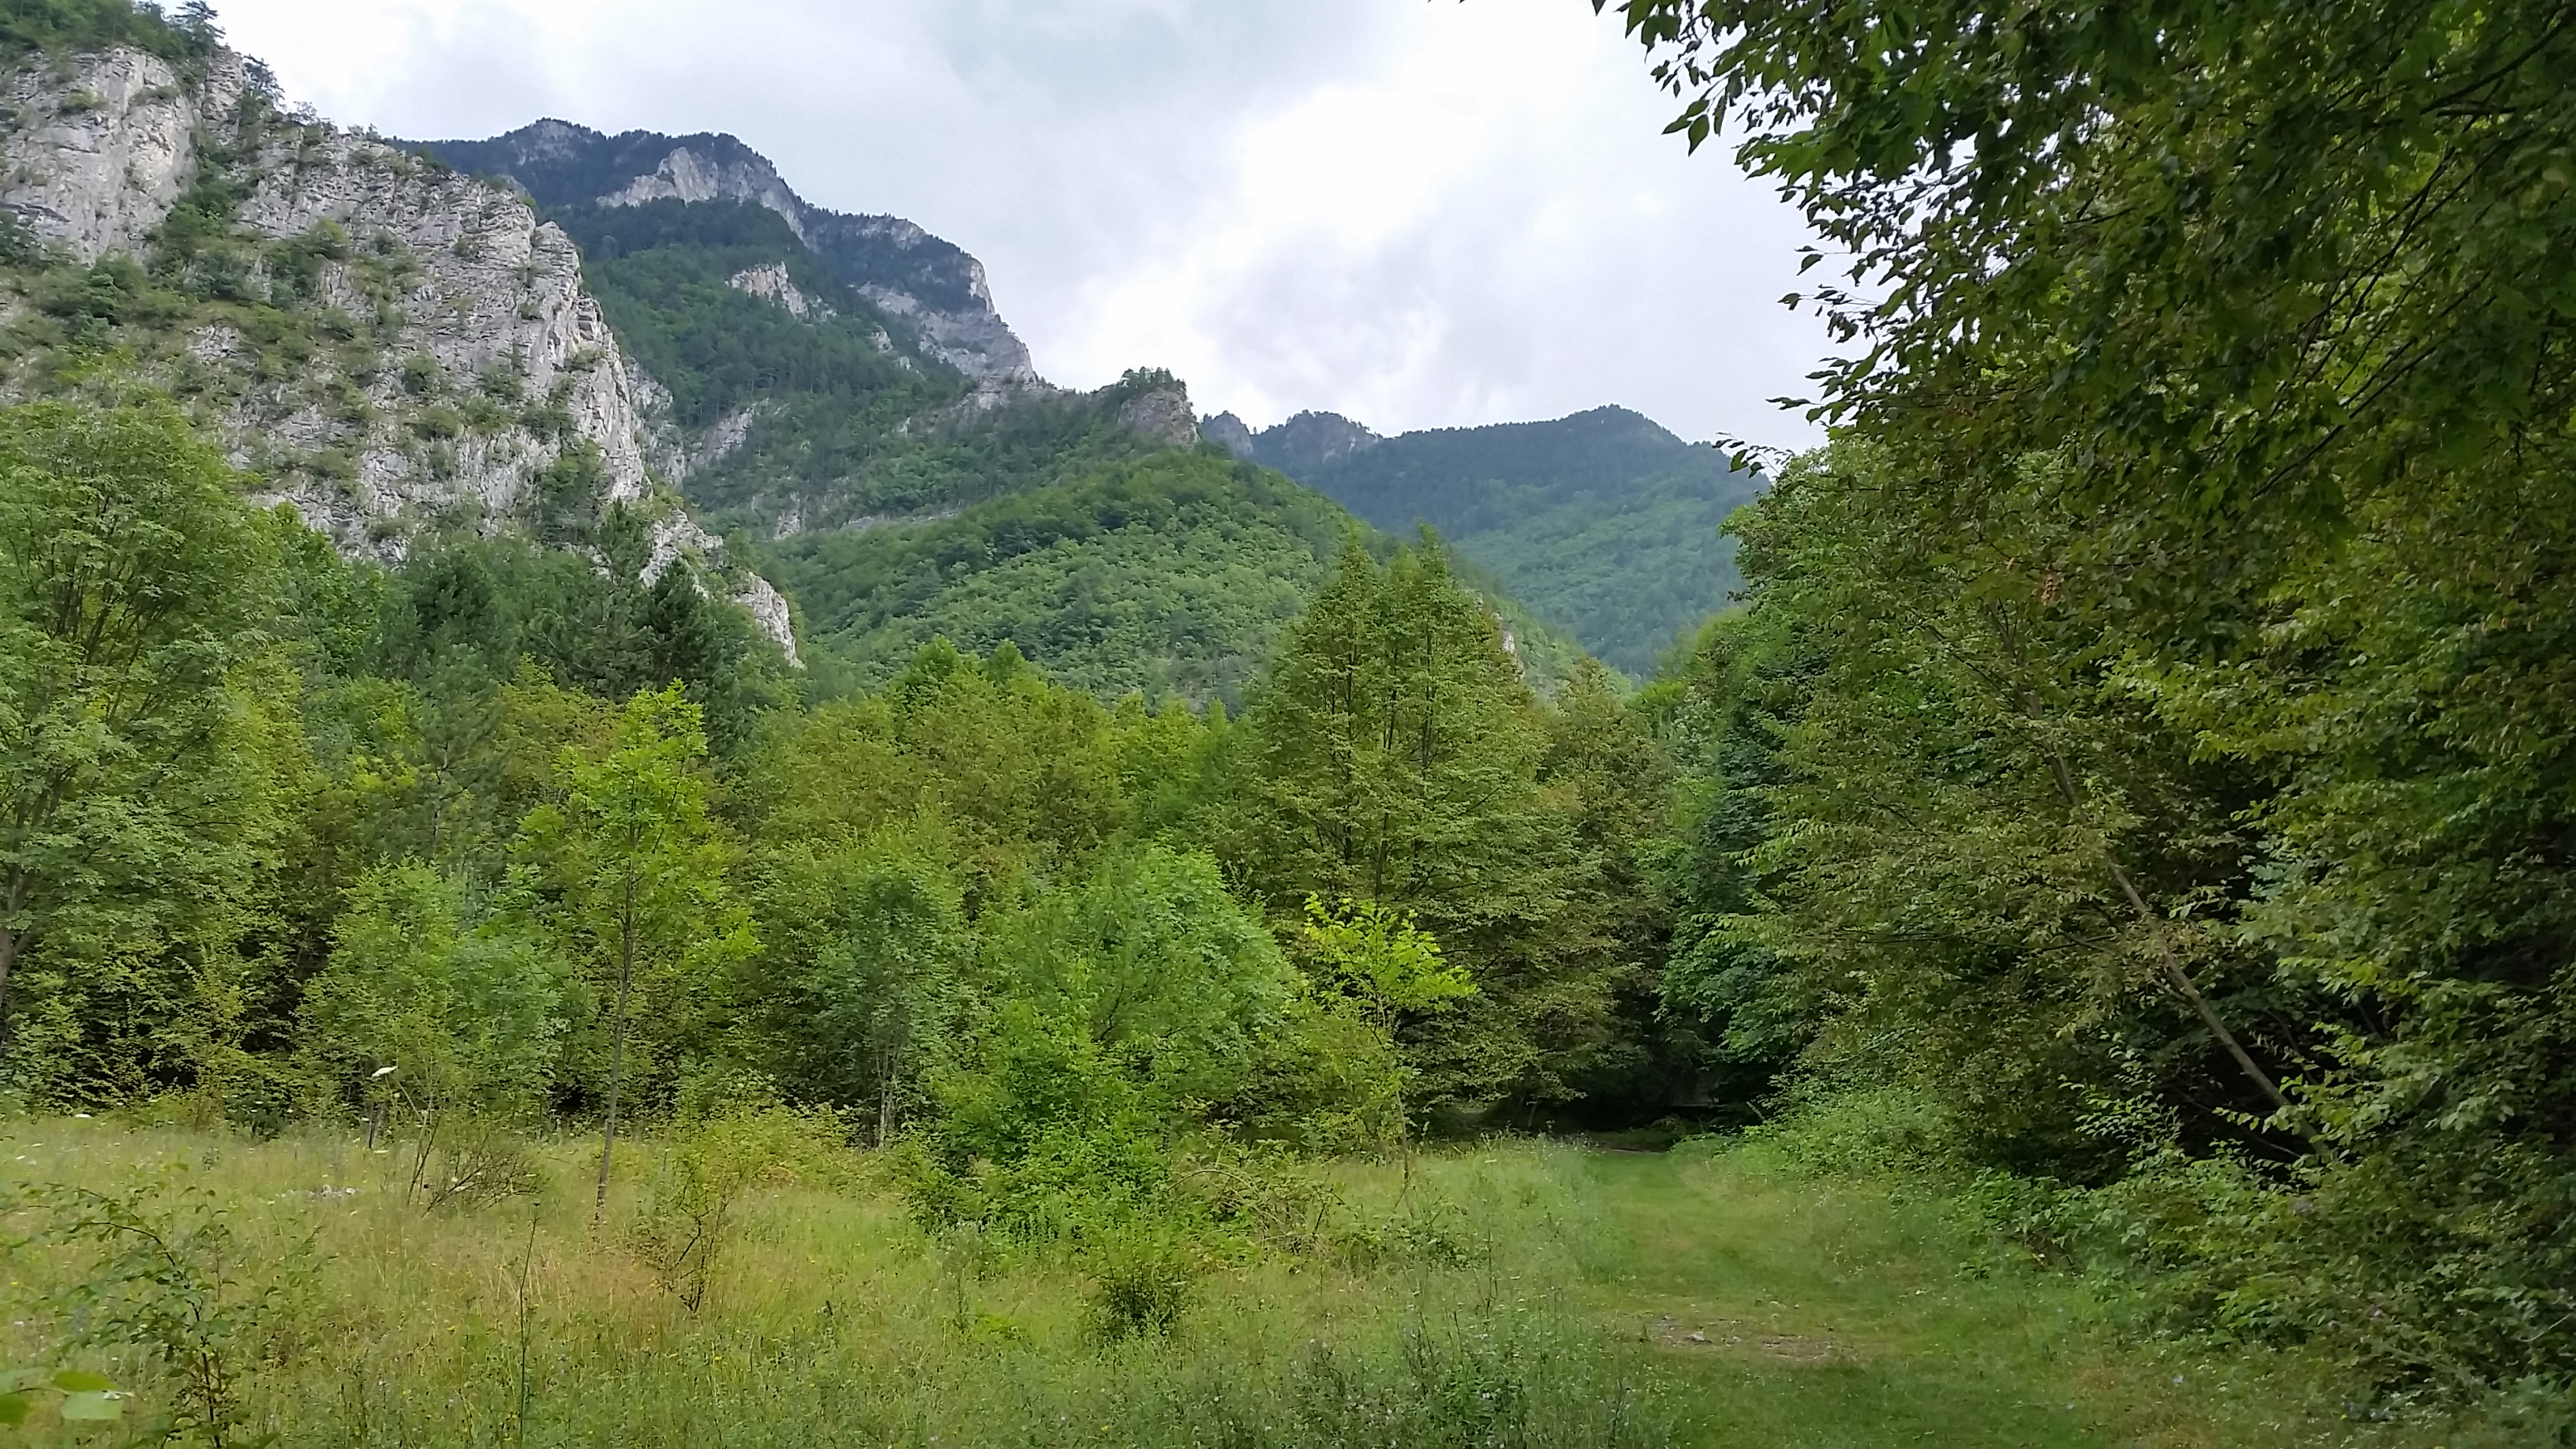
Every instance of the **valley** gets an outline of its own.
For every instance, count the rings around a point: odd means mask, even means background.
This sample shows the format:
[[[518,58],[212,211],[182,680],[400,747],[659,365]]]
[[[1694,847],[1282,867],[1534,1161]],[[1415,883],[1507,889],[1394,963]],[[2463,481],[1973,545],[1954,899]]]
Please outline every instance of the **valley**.
[[[1678,148],[1710,141],[1805,218],[1802,293],[1852,351],[1812,372],[1823,441],[1750,470],[1628,408],[1391,434],[1316,408],[1256,428],[1148,357],[1091,389],[1048,382],[972,252],[908,218],[816,205],[745,139],[538,120],[486,139],[399,140],[298,107],[201,0],[0,0],[0,1444],[2547,1444],[2576,1438],[2576,749],[2576,292],[2575,30],[2533,6],[2019,13],[1609,0]]]

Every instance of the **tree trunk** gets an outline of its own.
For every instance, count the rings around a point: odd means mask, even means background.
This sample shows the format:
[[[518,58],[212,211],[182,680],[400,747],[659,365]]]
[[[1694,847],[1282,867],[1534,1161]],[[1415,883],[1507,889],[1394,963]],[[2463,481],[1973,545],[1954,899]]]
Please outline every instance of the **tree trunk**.
[[[20,947],[22,933],[0,928],[0,1066],[6,1066],[13,1040],[13,1024],[11,1010],[12,969]]]
[[[2147,926],[2159,952],[2168,984],[2190,1005],[2248,1079],[2255,1084],[2278,1112],[2287,1110],[2290,1104],[2275,1082],[2258,1065],[2196,987],[2164,933],[2162,918],[2157,916],[2116,860],[2105,856],[2111,874],[2137,914]]]

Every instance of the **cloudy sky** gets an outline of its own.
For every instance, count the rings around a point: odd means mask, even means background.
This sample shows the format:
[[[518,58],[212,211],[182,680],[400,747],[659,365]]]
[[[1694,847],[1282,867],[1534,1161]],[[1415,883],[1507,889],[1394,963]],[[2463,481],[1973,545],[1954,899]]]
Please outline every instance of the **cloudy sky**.
[[[1781,308],[1805,234],[1797,216],[1712,147],[1694,158],[1660,130],[1673,105],[1650,86],[1639,51],[1579,0],[217,0],[233,43],[271,62],[289,96],[340,122],[413,138],[483,137],[549,114],[607,130],[731,131],[765,153],[807,200],[838,210],[902,214],[968,249],[986,263],[998,304],[1053,381],[1092,387],[1140,364],[1172,367],[1205,411],[1234,410],[1258,427],[1305,407],[1339,411],[1386,431],[1550,417],[1611,401],[1638,408],[1686,436],[1801,445],[1814,429],[1765,399],[1797,393],[1827,345],[1815,320]]]

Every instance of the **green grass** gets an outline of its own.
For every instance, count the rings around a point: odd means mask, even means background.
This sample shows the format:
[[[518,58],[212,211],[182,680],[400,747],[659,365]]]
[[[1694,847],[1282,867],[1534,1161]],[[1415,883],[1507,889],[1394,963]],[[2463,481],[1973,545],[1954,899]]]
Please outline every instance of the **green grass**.
[[[433,1212],[398,1201],[399,1157],[319,1132],[256,1144],[203,1132],[46,1117],[0,1125],[0,1175],[115,1189],[164,1173],[213,1191],[238,1235],[243,1277],[274,1280],[294,1243],[310,1240],[320,1265],[248,1356],[249,1431],[289,1444],[1594,1444],[1893,1445],[2280,1444],[2367,1439],[2362,1427],[2315,1415],[2287,1365],[2214,1364],[2122,1346],[2079,1281],[2041,1272],[1925,1205],[1801,1177],[1756,1155],[1692,1146],[1661,1156],[1519,1141],[1423,1155],[1410,1178],[1392,1164],[1342,1163],[1318,1170],[1338,1196],[1321,1250],[1245,1248],[1205,1255],[1187,1307],[1168,1333],[1104,1342],[1086,1305],[1093,1284],[1079,1263],[923,1233],[864,1161],[761,1192],[700,1316],[682,1310],[621,1241],[661,1165],[649,1141],[626,1156],[608,1231],[591,1234],[584,1143],[547,1148],[545,1192],[474,1210]],[[0,1357],[10,1364],[100,1368],[152,1400],[168,1388],[130,1363],[53,1356],[80,1258],[51,1248],[12,1254]],[[528,1416],[518,1420],[522,1262],[528,1289]],[[67,1442],[44,1410],[0,1445]]]

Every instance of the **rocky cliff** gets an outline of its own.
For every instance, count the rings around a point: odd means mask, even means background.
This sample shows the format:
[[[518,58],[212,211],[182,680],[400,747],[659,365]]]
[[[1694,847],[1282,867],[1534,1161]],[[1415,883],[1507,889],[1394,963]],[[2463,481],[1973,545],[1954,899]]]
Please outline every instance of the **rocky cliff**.
[[[730,200],[759,206],[783,218],[801,243],[889,318],[910,332],[922,353],[977,379],[1034,379],[1029,351],[996,311],[982,265],[969,254],[900,217],[844,214],[811,205],[786,184],[770,161],[730,134],[675,137],[639,130],[612,136],[561,120],[545,119],[493,139],[419,142],[416,148],[466,171],[507,179],[546,207],[634,207],[661,200],[692,202]]]
[[[518,195],[373,138],[281,114],[238,57],[220,50],[198,78],[137,50],[117,49],[23,69],[7,82],[12,111],[0,136],[0,203],[37,246],[5,317],[34,325],[36,339],[4,384],[22,396],[48,374],[44,356],[115,346],[148,378],[167,385],[230,445],[235,460],[348,550],[396,556],[419,525],[469,514],[485,526],[533,523],[536,511],[622,502],[654,514],[656,573],[685,556],[752,610],[793,658],[785,603],[767,583],[725,564],[716,541],[652,485],[651,387],[636,377],[583,280],[577,248]],[[63,262],[90,267],[71,296]]]
[[[1385,439],[1367,427],[1335,413],[1306,411],[1256,433],[1231,411],[1200,420],[1199,434],[1238,457],[1303,478],[1377,445]]]

